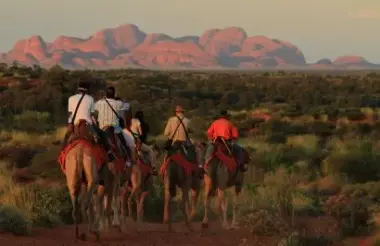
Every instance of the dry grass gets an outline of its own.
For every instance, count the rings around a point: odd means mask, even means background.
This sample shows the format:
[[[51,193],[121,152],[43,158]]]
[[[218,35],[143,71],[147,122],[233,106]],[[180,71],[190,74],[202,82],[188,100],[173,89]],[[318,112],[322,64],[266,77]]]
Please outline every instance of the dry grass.
[[[28,221],[32,220],[33,215],[32,211],[35,199],[34,194],[31,189],[27,186],[18,185],[13,182],[11,173],[3,167],[0,171],[0,176],[2,183],[0,190],[0,203],[4,205],[8,205],[16,207],[22,211],[24,216]]]

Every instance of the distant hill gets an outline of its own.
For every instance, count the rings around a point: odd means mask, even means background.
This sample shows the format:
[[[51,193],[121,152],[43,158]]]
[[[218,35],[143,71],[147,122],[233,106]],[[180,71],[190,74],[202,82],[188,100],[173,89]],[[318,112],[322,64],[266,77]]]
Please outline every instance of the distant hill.
[[[162,33],[155,33],[149,34],[142,31],[135,25],[127,24],[114,28],[104,29],[85,39],[73,37],[59,36],[52,42],[46,42],[41,36],[33,36],[17,42],[11,50],[6,53],[0,53],[0,62],[11,64],[15,61],[21,64],[30,66],[36,64],[46,68],[58,64],[66,68],[122,68],[126,67],[167,69],[186,68],[227,69],[265,69],[269,68],[288,69],[293,68],[300,69],[372,69],[380,68],[380,65],[373,64],[358,56],[342,56],[333,61],[324,58],[315,64],[306,64],[302,51],[292,44],[288,42],[263,36],[250,36],[240,27],[230,27],[223,29],[209,29],[199,36],[187,36],[175,38]]]

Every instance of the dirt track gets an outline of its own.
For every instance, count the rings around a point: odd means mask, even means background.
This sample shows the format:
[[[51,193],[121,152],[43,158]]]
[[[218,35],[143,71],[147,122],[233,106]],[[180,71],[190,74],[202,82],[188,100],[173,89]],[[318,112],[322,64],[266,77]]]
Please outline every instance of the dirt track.
[[[173,228],[176,231],[172,233],[167,232],[167,227],[161,224],[154,224],[148,223],[138,232],[134,226],[127,226],[127,232],[122,234],[113,229],[109,232],[102,233],[99,243],[93,237],[89,237],[86,242],[79,241],[75,242],[74,237],[74,226],[68,226],[51,229],[34,229],[31,236],[25,237],[15,236],[8,234],[0,234],[0,245],[14,246],[23,245],[49,246],[62,245],[100,245],[104,246],[108,245],[117,246],[125,245],[132,246],[146,246],[176,245],[221,246],[225,245],[232,246],[264,245],[267,246],[276,245],[277,240],[271,238],[259,237],[255,236],[247,230],[243,229],[226,231],[221,229],[218,224],[210,224],[210,229],[201,229],[199,223],[193,223],[193,231],[189,233],[183,224],[175,224]]]

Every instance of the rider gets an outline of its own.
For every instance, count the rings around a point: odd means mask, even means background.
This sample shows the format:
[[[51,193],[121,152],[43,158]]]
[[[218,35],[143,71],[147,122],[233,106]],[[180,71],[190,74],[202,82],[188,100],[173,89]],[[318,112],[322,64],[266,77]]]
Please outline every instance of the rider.
[[[70,137],[74,131],[74,126],[80,122],[81,120],[85,120],[89,131],[94,137],[98,139],[98,143],[103,146],[107,153],[108,159],[111,161],[115,160],[115,156],[113,154],[110,150],[110,147],[105,139],[103,134],[98,130],[96,125],[93,121],[93,117],[95,112],[94,103],[93,97],[88,94],[88,83],[81,82],[78,87],[76,94],[68,98],[68,104],[69,122],[68,129],[63,140],[62,149],[66,146]],[[73,120],[75,114],[75,118],[73,122]]]
[[[221,110],[219,118],[213,122],[207,131],[208,139],[212,140],[212,143],[209,144],[206,153],[206,160],[209,159],[214,150],[214,141],[218,138],[224,139],[226,143],[232,145],[235,149],[237,153],[238,162],[239,168],[240,166],[240,171],[244,172],[248,171],[244,164],[244,156],[243,149],[235,142],[238,137],[238,130],[229,119],[228,120],[229,116],[226,110]]]
[[[175,116],[173,116],[169,119],[164,132],[164,135],[170,138],[172,142],[170,146],[180,146],[184,144],[194,145],[193,141],[189,138],[188,133],[192,132],[190,127],[190,120],[186,117],[184,115],[184,110],[182,106],[178,105],[175,110]],[[195,148],[195,152],[198,165],[199,168],[203,170],[201,158],[201,153],[200,153],[198,148]]]
[[[156,156],[154,150],[144,143],[132,132],[131,127],[131,121],[126,121],[125,127],[122,132],[122,133],[125,139],[127,145],[130,149],[133,154],[137,153],[141,159],[142,156],[142,158],[144,157],[143,152],[148,153],[149,157],[149,162],[153,172],[153,176],[157,174],[156,167]],[[135,160],[136,156],[131,157]]]
[[[146,122],[144,118],[144,115],[142,111],[137,111],[134,117],[140,121],[140,125],[141,129],[142,132],[140,136],[140,140],[144,143],[147,144],[147,138],[149,131],[149,126]]]
[[[99,126],[102,131],[107,127],[112,126],[114,129],[115,133],[118,137],[123,145],[126,151],[129,151],[123,135],[121,126],[119,122],[122,117],[124,111],[129,109],[129,104],[115,98],[115,87],[109,86],[106,91],[106,97],[100,100],[95,103],[95,110],[98,114],[97,120]]]

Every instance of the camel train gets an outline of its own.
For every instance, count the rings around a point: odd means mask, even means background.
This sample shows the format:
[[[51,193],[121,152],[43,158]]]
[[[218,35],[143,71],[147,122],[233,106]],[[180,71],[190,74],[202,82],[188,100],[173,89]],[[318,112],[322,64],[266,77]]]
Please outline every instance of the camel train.
[[[101,138],[95,137],[88,125],[88,121],[81,119],[74,122],[78,106],[83,98],[84,92],[76,106],[75,112],[64,140],[64,144],[58,159],[66,179],[73,207],[72,214],[75,225],[75,238],[81,240],[85,240],[88,233],[94,236],[99,241],[101,231],[106,231],[111,227],[118,227],[120,232],[124,232],[126,220],[132,218],[132,206],[134,200],[137,207],[137,226],[142,224],[144,213],[144,201],[153,185],[153,177],[159,175],[163,181],[164,189],[164,200],[163,223],[168,225],[168,230],[172,231],[173,199],[177,193],[177,188],[181,190],[180,208],[184,216],[186,225],[191,231],[191,221],[196,214],[196,206],[202,182],[204,186],[204,216],[202,222],[202,227],[207,229],[209,219],[210,199],[217,195],[217,203],[223,228],[227,229],[237,227],[237,213],[238,197],[242,189],[245,171],[240,166],[251,161],[248,153],[242,148],[235,148],[233,143],[218,135],[218,129],[225,127],[221,132],[225,133],[231,130],[232,139],[237,139],[237,130],[227,119],[226,111],[222,112],[221,118],[212,124],[208,131],[208,137],[214,141],[207,146],[207,152],[204,144],[196,143],[190,139],[185,125],[189,123],[178,116],[184,111],[179,105],[176,109],[176,115],[169,119],[165,132],[168,138],[164,148],[155,147],[154,156],[158,157],[164,150],[165,156],[158,173],[155,169],[155,160],[152,156],[152,150],[134,136],[130,145],[126,144],[126,138],[120,138],[113,126],[102,127],[101,131],[108,144],[108,149],[100,144]],[[227,221],[227,200],[224,195],[227,188],[234,188],[233,215],[231,226]],[[88,224],[88,229],[84,232],[80,232],[79,224]],[[130,129],[126,128],[126,136],[132,136]],[[147,158],[145,150],[150,150],[150,158]],[[173,141],[182,137],[183,141]]]

